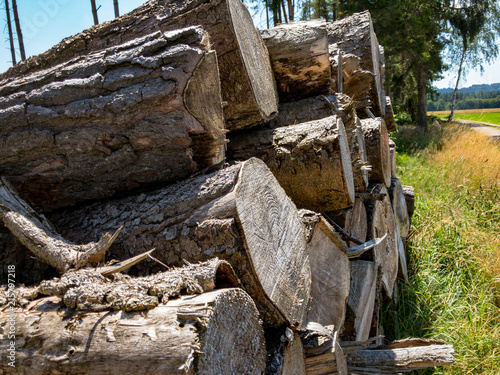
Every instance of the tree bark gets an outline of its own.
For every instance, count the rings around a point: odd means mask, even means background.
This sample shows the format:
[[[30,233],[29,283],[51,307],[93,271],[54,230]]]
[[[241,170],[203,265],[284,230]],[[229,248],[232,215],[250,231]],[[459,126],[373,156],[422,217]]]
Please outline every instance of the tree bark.
[[[368,217],[368,238],[369,240],[386,236],[385,240],[375,246],[373,253],[373,260],[380,269],[382,284],[388,296],[391,297],[398,272],[398,262],[399,256],[397,246],[397,241],[396,224],[392,207],[387,189],[383,184],[370,185],[369,189],[372,193],[381,194],[385,197],[381,200],[373,200],[365,201]]]
[[[71,269],[82,268],[90,262],[98,262],[104,259],[105,253],[119,234],[120,228],[113,235],[107,233],[103,235],[99,242],[93,242],[83,245],[77,245],[63,239],[60,235],[56,233],[52,225],[42,216],[37,215],[17,194],[7,181],[1,177],[0,182],[0,219],[16,238],[32,252],[41,262],[46,263],[57,269],[61,274]]]
[[[300,213],[303,221],[307,228],[308,240],[307,245],[311,270],[311,290],[307,321],[318,323],[324,326],[333,325],[335,330],[340,330],[344,323],[346,307],[346,300],[349,294],[350,276],[349,261],[343,247],[338,245],[342,238],[328,223],[321,215],[301,209]]]
[[[12,8],[14,16],[14,20],[16,28],[16,33],[18,40],[19,47],[21,56],[21,61],[27,60],[26,59],[24,44],[23,37],[20,22],[17,7],[17,0],[12,0]]]
[[[355,260],[350,262],[350,269],[351,277],[350,292],[347,301],[348,308],[346,314],[346,318],[344,326],[343,338],[353,341],[361,341],[368,340],[374,312],[377,289],[378,271],[375,262],[360,260]]]
[[[387,131],[384,120],[380,118],[373,119],[364,119],[360,121],[364,137],[366,151],[368,162],[371,167],[371,171],[369,173],[369,178],[370,182],[384,183],[388,187],[391,183],[391,175],[390,152],[388,132]]]
[[[115,227],[118,223],[124,226],[109,254],[117,259],[125,259],[156,247],[155,257],[169,266],[182,265],[184,261],[193,262],[202,261],[216,256],[231,263],[247,291],[254,298],[266,325],[288,324],[298,326],[304,321],[310,290],[310,269],[301,220],[294,205],[263,162],[257,159],[250,160],[212,173],[191,178],[157,191],[129,197],[124,199],[99,203],[77,209],[55,212],[50,217],[53,223],[63,230],[63,235],[75,241],[87,241],[105,228]],[[158,264],[146,260],[134,266],[134,273],[145,275],[162,269]]]
[[[415,207],[415,195],[414,188],[411,186],[402,185],[403,192],[405,197],[405,200],[410,220],[410,226],[411,224],[411,219],[414,213]]]
[[[425,64],[422,62],[417,62],[417,96],[418,100],[417,105],[417,126],[424,129],[427,129],[427,108],[426,110],[427,102],[427,98],[426,87],[427,81]]]
[[[354,202],[354,188],[352,172],[352,167],[345,129],[339,117],[334,115],[323,119],[286,127],[241,133],[230,138],[228,150],[228,159],[243,160],[253,157],[258,157],[266,163],[287,194],[299,208],[304,208],[320,212],[348,207]]]
[[[99,24],[98,17],[96,2],[95,0],[89,0],[91,1],[91,5],[93,18],[94,25],[98,25]]]
[[[340,94],[335,95],[312,97],[289,103],[284,103],[280,104],[278,116],[267,124],[268,127],[273,129],[291,125],[320,120],[335,114],[341,117],[346,132],[348,148],[350,152],[352,167],[355,191],[365,191],[368,184],[367,161],[363,134],[361,129],[354,109],[352,100],[347,96]]]
[[[0,106],[2,146],[0,150],[0,174],[6,176],[29,203],[47,210],[70,205],[84,201],[106,198],[118,193],[185,178],[203,168],[216,164],[224,160],[225,137],[216,54],[207,47],[207,33],[197,26],[162,34],[160,32],[80,57],[52,68],[19,76],[0,86],[0,93],[7,98]]]
[[[370,97],[372,104],[372,112],[377,116],[382,118],[385,114],[385,94],[383,94],[383,88],[380,75],[379,58],[379,44],[373,29],[373,25],[369,11],[354,14],[339,21],[333,22],[327,24],[328,34],[330,49],[339,48],[347,54],[352,54],[360,58],[360,67],[374,74],[374,84],[372,84],[370,92]]]
[[[454,350],[452,345],[429,345],[429,346],[389,349],[384,350],[384,348],[371,350],[363,350],[347,356],[348,370],[353,373],[360,374],[392,374],[402,372],[408,372],[436,366],[442,366],[454,363]]]
[[[397,224],[402,238],[407,238],[409,234],[410,228],[410,218],[409,216],[404,193],[403,188],[401,182],[398,178],[392,178],[390,188],[388,189],[396,223]]]
[[[121,374],[125,373],[148,374],[165,371],[171,374],[199,373],[208,374],[261,374],[264,369],[266,355],[263,332],[255,305],[249,296],[240,289],[220,289],[197,296],[182,297],[150,310],[145,314],[138,312],[98,312],[82,314],[68,309],[65,314],[60,314],[61,304],[54,301],[54,297],[34,301],[31,306],[37,306],[36,310],[28,308],[18,310],[16,314],[16,368],[9,367],[7,356],[3,355],[1,360],[5,374],[51,374],[58,373],[85,374]],[[9,341],[6,334],[0,344],[3,353],[9,348]],[[0,323],[6,331],[9,321],[5,319]]]
[[[326,22],[322,20],[312,20],[284,24],[268,30],[261,31],[261,35],[268,50],[277,84],[280,101],[293,101],[321,94],[328,94],[331,87],[331,75],[326,27]]]
[[[165,32],[192,26],[201,25],[209,34],[214,48],[217,54],[220,73],[223,99],[228,104],[223,108],[228,129],[236,129],[249,127],[275,116],[277,111],[277,93],[267,51],[246,7],[240,0],[193,0],[185,3],[174,0],[148,2],[124,16],[88,29],[74,36],[67,38],[45,53],[30,58],[25,64],[0,75],[0,81],[7,80],[22,73],[34,72],[52,67],[79,56],[121,44],[158,31]]]
[[[119,11],[119,5],[118,0],[113,0],[114,10],[115,19],[116,18],[118,18],[120,16]]]
[[[9,37],[10,47],[12,62],[13,66],[16,65],[16,57],[14,43],[12,27],[11,20],[9,3],[8,0],[5,0],[6,16],[8,31]]]

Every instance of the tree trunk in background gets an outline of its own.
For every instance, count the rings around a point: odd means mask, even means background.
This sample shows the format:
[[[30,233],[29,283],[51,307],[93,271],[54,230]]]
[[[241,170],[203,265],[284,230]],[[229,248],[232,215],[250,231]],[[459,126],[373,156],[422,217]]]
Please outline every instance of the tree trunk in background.
[[[288,7],[288,11],[289,21],[292,22],[294,21],[295,3],[295,0],[287,0]]]
[[[427,129],[427,112],[426,108],[427,104],[426,87],[426,73],[425,64],[420,61],[417,65],[417,93],[418,97],[417,110],[417,126],[423,129]]]
[[[467,45],[465,42],[462,51],[461,59],[459,67],[458,74],[454,91],[453,92],[451,111],[450,115],[449,115],[448,119],[450,122],[453,118],[455,109],[456,101],[457,94],[460,81],[463,68],[463,64],[467,53]]]
[[[36,374],[40,375],[59,374],[132,374],[142,375],[163,373],[174,374],[237,374],[258,375],[264,372],[266,356],[264,334],[254,302],[243,290],[235,288],[215,290],[195,296],[188,296],[175,299],[147,311],[126,312],[120,311],[89,312],[83,313],[65,308],[55,296],[32,302],[36,308],[17,309],[16,314],[16,367],[9,366],[7,355],[2,355],[0,361],[4,374]],[[10,344],[6,334],[1,336],[0,348],[6,354]],[[2,319],[0,326],[7,333],[9,319]]]
[[[17,4],[16,0],[12,0],[12,6],[16,28],[16,32],[18,40],[21,57],[22,61],[26,59],[22,32],[19,17],[18,15]]]
[[[214,51],[207,46],[207,33],[198,26],[164,33],[159,32],[130,41],[117,47],[110,47],[58,64],[56,68],[40,69],[32,73],[18,75],[9,80],[0,81],[0,95],[4,98],[0,107],[1,126],[0,131],[0,174],[6,177],[29,204],[48,210],[73,205],[80,202],[108,198],[118,193],[183,179],[200,170],[224,160],[225,137],[217,59]]]
[[[115,17],[116,18],[120,16],[119,11],[119,5],[118,0],[113,0],[114,7],[114,11]]]
[[[9,38],[11,54],[12,61],[13,67],[16,63],[16,59],[14,43],[13,36],[10,14],[10,9],[8,0],[5,0],[6,13]]]
[[[99,24],[97,11],[96,2],[95,0],[91,0],[92,13],[94,22],[94,25],[98,25]]]

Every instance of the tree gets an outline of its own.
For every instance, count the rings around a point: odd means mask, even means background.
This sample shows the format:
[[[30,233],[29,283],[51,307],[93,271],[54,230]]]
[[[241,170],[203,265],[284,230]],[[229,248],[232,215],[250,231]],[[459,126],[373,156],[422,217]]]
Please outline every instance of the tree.
[[[114,7],[114,11],[115,17],[116,18],[120,16],[119,11],[119,7],[118,0],[113,0]]]
[[[98,25],[99,24],[97,11],[98,9],[96,5],[96,1],[95,0],[91,0],[92,13],[93,15],[94,25]]]
[[[8,0],[5,0],[5,4],[7,20],[7,24],[9,36],[10,48],[11,52],[12,64],[15,65],[16,63],[15,47],[14,46],[13,34],[11,22],[10,13],[10,9]]]
[[[12,0],[12,8],[14,16],[14,20],[16,28],[16,32],[22,61],[26,59],[23,38],[17,8],[17,0]]]
[[[448,22],[451,27],[449,41],[450,61],[458,61],[458,65],[457,78],[453,95],[451,108],[451,112],[448,119],[453,119],[458,89],[462,75],[466,76],[467,70],[471,67],[478,67],[483,71],[483,63],[487,63],[493,61],[498,55],[499,50],[495,40],[496,36],[500,34],[500,8],[497,2],[493,0],[457,0],[449,4],[447,11]]]

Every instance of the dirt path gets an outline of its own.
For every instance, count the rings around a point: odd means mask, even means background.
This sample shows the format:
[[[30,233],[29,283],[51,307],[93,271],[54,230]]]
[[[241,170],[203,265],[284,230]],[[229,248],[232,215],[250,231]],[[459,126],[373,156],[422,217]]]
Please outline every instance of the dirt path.
[[[498,125],[486,123],[476,122],[475,121],[461,120],[457,119],[452,121],[454,122],[472,127],[473,129],[498,140],[500,141],[500,126]]]

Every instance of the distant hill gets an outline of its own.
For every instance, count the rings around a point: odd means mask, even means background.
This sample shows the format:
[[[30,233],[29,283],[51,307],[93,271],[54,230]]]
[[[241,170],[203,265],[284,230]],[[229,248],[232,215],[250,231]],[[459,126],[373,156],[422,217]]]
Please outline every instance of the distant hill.
[[[500,108],[500,83],[495,83],[493,84],[478,84],[458,90],[456,105],[456,109],[473,109],[496,108]],[[437,91],[438,95],[433,98],[429,95],[427,102],[427,111],[446,111],[451,109],[452,95],[453,89],[441,89]]]
[[[457,91],[460,93],[477,93],[481,91],[486,92],[490,92],[494,91],[496,92],[500,92],[500,83],[495,83],[491,84],[476,84],[469,87],[462,88]],[[453,92],[453,88],[448,88],[444,89],[438,89],[437,92],[441,94],[442,93],[449,93]]]

